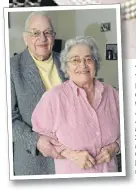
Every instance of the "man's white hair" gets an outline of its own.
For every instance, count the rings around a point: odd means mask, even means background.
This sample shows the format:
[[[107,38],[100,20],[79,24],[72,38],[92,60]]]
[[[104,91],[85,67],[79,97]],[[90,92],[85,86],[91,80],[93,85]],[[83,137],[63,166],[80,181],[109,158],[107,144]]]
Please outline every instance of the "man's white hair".
[[[50,17],[46,14],[48,13],[44,11],[34,11],[36,12],[31,12],[27,18],[25,22],[25,31],[27,31],[29,27],[29,23],[32,17],[37,15],[44,16],[47,18],[48,18],[49,21],[51,25],[53,32],[54,30]]]

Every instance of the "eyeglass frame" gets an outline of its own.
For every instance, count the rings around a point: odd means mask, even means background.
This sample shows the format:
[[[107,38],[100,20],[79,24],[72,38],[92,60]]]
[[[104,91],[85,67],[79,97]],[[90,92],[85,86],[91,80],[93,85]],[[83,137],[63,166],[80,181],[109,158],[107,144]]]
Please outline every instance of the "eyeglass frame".
[[[25,31],[27,33],[31,34],[31,36],[37,38],[41,36],[41,32],[43,35],[47,37],[52,37],[56,35],[56,32],[53,31],[53,30],[50,30],[50,32],[52,32],[52,34],[47,34],[49,31],[46,31],[46,30],[45,31],[35,30],[35,31]],[[39,35],[38,36],[36,36],[33,33],[38,31],[39,32]],[[46,32],[45,32],[46,31]]]
[[[76,64],[77,63],[73,63],[75,62],[71,60],[67,60],[66,63],[70,62],[71,63],[73,64],[71,65],[78,66],[80,65],[83,60],[85,64],[86,62],[87,65],[91,65],[92,63],[96,61],[96,60],[93,56],[89,55],[91,56],[87,56],[82,59],[80,57],[76,56],[70,58],[70,59],[75,58],[79,58],[80,62]],[[91,62],[89,63],[88,64],[86,59],[88,58],[91,58]]]

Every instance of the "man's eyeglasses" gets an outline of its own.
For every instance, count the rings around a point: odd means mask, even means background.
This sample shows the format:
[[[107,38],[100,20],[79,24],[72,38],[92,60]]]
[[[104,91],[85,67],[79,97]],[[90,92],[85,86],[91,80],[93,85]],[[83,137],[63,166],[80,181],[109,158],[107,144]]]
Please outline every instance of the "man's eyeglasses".
[[[80,57],[73,57],[69,60],[67,62],[73,63],[71,64],[77,66],[81,64],[82,61],[88,65],[92,64],[92,62],[93,64],[95,60],[96,59],[91,56],[86,56],[88,57],[84,57],[82,60]]]
[[[33,37],[40,37],[42,32],[44,36],[48,37],[52,37],[56,35],[56,33],[55,32],[51,30],[47,31],[43,31],[43,32],[39,30],[36,30],[32,31],[25,31],[28,33]]]

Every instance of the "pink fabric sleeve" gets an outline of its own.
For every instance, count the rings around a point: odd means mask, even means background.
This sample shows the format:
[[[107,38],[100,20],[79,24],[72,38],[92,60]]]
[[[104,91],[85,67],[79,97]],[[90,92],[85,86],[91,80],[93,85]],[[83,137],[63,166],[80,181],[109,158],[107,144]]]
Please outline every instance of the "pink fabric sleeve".
[[[54,126],[55,122],[55,114],[53,114],[51,103],[50,91],[49,93],[46,92],[42,97],[41,99],[34,110],[32,114],[32,130],[40,134],[40,135],[44,135],[54,139],[57,140],[58,140],[55,134]],[[59,146],[57,143],[55,146],[56,149],[59,154],[61,151],[66,149],[66,147],[62,144],[60,142]],[[55,107],[55,102],[51,102],[54,103],[54,110],[56,110]]]
[[[119,92],[115,89],[113,89],[114,96],[116,104],[118,114],[120,117],[120,113],[119,100]],[[120,137],[115,141],[118,143],[118,144],[120,148]],[[120,151],[119,152],[120,154]]]

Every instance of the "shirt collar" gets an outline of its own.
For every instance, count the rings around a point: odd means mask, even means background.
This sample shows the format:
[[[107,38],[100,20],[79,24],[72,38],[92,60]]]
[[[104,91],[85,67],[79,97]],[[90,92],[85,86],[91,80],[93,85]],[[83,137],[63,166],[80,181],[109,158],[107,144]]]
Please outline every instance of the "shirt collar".
[[[35,62],[42,63],[40,64],[51,63],[49,62],[53,59],[52,54],[50,56],[48,60],[44,61],[40,61],[36,59],[30,51],[28,48],[30,54]]]
[[[72,88],[75,95],[78,96],[79,94],[79,87],[70,79],[69,78],[69,83]]]
[[[70,79],[69,78],[69,83],[72,88],[75,95],[78,96],[79,96],[80,92],[85,91],[80,87],[79,87]],[[102,84],[99,80],[95,79],[95,93],[97,93],[102,94],[104,90],[104,87],[103,82]]]
[[[96,94],[98,91],[101,95],[102,94],[104,90],[104,86],[103,83],[96,79],[95,80],[95,90]]]

